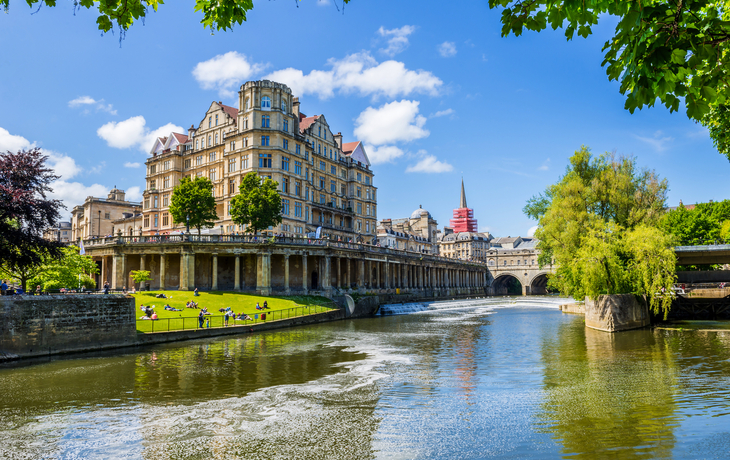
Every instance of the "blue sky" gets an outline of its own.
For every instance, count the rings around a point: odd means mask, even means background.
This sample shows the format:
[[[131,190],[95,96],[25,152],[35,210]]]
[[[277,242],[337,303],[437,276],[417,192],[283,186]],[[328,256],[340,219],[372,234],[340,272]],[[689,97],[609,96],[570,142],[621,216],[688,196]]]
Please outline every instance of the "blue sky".
[[[408,2],[354,0],[342,10],[329,0],[266,1],[258,1],[247,22],[231,31],[213,33],[202,28],[191,4],[168,3],[129,30],[120,47],[118,34],[99,35],[93,11],[73,11],[70,1],[34,13],[19,1],[11,4],[10,13],[0,15],[0,43],[4,43],[0,84],[0,148],[5,151],[35,145],[45,149],[62,177],[53,187],[69,208],[91,194],[99,197],[116,185],[138,200],[144,187],[144,163],[155,135],[198,123],[213,100],[237,106],[236,89],[245,81],[270,77],[292,86],[306,115],[324,114],[333,130],[342,132],[345,141],[363,140],[372,159],[379,193],[378,219],[405,217],[422,204],[444,227],[458,203],[461,177],[465,182],[469,207],[473,207],[480,228],[499,236],[525,236],[535,223],[521,213],[526,200],[560,178],[573,151],[586,144],[596,153],[607,151],[636,155],[639,165],[654,169],[670,182],[669,204],[728,199],[730,163],[715,150],[705,128],[661,107],[628,114],[616,82],[609,82],[601,65],[603,43],[611,34],[616,21],[605,17],[589,39],[565,40],[561,31],[501,38],[500,11],[489,10],[485,1],[458,2],[458,8],[434,1]]]

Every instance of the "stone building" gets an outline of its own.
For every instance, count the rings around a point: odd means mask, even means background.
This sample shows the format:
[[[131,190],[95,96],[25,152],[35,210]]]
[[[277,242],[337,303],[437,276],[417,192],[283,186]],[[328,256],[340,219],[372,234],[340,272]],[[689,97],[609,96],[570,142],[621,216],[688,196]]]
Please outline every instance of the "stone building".
[[[384,219],[378,223],[378,241],[380,245],[400,249],[405,249],[416,252],[428,254],[438,254],[437,233],[438,235],[437,222],[428,211],[419,206],[408,218],[388,219]]]
[[[241,233],[247,230],[233,223],[230,216],[230,199],[237,194],[243,176],[252,171],[278,182],[282,201],[282,223],[268,232],[282,235],[303,237],[321,227],[321,234],[332,239],[370,241],[376,237],[377,193],[369,160],[361,142],[343,143],[341,132],[334,135],[324,115],[306,116],[300,109],[300,102],[286,85],[264,80],[246,82],[239,90],[239,108],[227,106],[218,101],[212,103],[197,127],[191,126],[187,134],[173,133],[156,141],[147,162],[146,189],[144,193],[143,226],[144,234],[166,233],[185,229],[183,224],[174,224],[168,210],[172,190],[182,177],[208,177],[213,183],[219,219],[210,233]]]
[[[109,193],[106,199],[92,196],[87,197],[83,204],[75,206],[71,213],[71,231],[70,240],[74,242],[81,239],[111,235],[114,230],[113,222],[124,217],[125,213],[134,213],[134,209],[139,209],[141,203],[126,201],[124,191],[115,187]]]
[[[43,236],[46,240],[56,241],[64,243],[69,243],[71,240],[72,230],[71,226],[71,222],[59,222],[58,226],[48,228],[44,231]]]
[[[445,228],[444,234],[438,242],[439,250],[439,254],[445,257],[470,261],[486,263],[488,250],[493,236],[487,232],[480,233],[478,232],[450,232]]]

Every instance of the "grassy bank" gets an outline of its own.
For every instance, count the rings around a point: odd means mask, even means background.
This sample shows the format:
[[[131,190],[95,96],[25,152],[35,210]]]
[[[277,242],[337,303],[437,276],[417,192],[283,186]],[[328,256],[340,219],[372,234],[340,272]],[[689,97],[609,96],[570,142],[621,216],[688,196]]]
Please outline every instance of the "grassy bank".
[[[135,315],[138,320],[145,314],[140,309],[141,305],[149,306],[154,305],[154,309],[158,316],[158,321],[145,320],[137,322],[137,332],[148,332],[164,330],[178,330],[195,328],[200,310],[196,309],[185,308],[185,304],[191,300],[197,302],[200,308],[206,307],[210,314],[210,327],[221,327],[223,323],[222,314],[218,309],[230,307],[236,314],[245,313],[252,317],[255,321],[229,321],[230,325],[252,324],[261,321],[261,314],[266,313],[268,321],[296,316],[300,316],[337,308],[331,300],[324,297],[309,296],[267,297],[240,293],[215,291],[211,292],[201,292],[199,296],[195,297],[192,292],[180,291],[143,291],[132,295],[135,299]],[[266,300],[269,308],[265,310],[255,310],[258,302],[262,307]],[[166,304],[183,311],[168,311],[163,308]],[[162,292],[168,297],[165,299],[155,297]]]

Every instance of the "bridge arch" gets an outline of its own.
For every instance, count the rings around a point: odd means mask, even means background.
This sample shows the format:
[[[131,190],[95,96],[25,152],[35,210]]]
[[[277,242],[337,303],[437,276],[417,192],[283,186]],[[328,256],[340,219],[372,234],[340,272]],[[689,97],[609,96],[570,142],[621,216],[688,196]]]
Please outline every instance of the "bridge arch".
[[[493,293],[496,295],[523,295],[523,286],[519,276],[520,275],[509,272],[505,272],[496,276],[492,282]]]
[[[528,283],[530,295],[531,294],[539,295],[548,293],[547,289],[547,285],[548,279],[547,277],[549,272],[545,271],[539,271],[533,276],[531,278]]]

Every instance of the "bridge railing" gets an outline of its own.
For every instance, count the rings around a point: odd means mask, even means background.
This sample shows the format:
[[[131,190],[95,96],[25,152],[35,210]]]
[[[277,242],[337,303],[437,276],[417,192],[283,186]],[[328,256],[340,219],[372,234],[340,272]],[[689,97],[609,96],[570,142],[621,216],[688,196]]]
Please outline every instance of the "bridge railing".
[[[730,250],[730,244],[710,244],[708,245],[680,246],[673,247],[675,252],[687,252],[710,251],[726,251]]]
[[[120,236],[112,237],[101,237],[84,240],[84,248],[91,248],[109,245],[139,245],[196,243],[209,244],[222,243],[248,245],[273,244],[292,245],[307,247],[323,247],[347,249],[385,255],[403,256],[441,262],[464,263],[487,266],[485,261],[468,261],[401,249],[385,247],[364,243],[300,237],[242,235],[205,235],[183,234],[170,234],[168,235]]]

